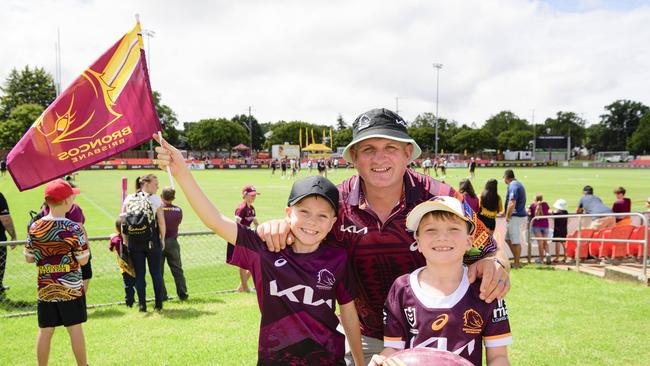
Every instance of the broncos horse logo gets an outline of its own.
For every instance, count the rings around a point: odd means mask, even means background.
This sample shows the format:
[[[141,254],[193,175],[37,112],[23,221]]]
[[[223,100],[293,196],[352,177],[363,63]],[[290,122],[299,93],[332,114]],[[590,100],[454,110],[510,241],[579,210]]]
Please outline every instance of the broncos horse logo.
[[[330,289],[334,286],[335,282],[335,277],[329,270],[325,269],[321,269],[318,273],[317,286],[324,289]]]
[[[111,97],[115,89],[104,81],[103,75],[88,68],[59,98],[59,103],[55,103],[40,116],[35,123],[36,129],[54,143],[92,138],[123,116],[112,108],[115,104]]]

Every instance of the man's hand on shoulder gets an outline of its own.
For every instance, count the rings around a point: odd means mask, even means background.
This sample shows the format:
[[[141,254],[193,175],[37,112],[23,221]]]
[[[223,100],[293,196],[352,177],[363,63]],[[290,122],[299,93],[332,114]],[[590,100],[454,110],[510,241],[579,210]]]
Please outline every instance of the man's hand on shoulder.
[[[484,258],[470,265],[468,272],[469,281],[472,283],[478,278],[482,278],[482,281],[480,291],[480,298],[490,303],[496,299],[501,299],[508,293],[510,286],[509,274],[504,265],[499,260],[497,257],[492,256]]]
[[[269,251],[277,252],[283,249],[288,245],[293,244],[293,236],[291,235],[290,220],[286,218],[284,219],[276,219],[265,222],[256,227],[256,231],[258,235],[266,244]]]

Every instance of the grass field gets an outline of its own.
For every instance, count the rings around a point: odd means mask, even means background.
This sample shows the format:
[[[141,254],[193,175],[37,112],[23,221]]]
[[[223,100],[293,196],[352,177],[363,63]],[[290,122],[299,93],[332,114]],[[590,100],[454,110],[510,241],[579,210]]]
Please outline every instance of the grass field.
[[[650,327],[650,289],[638,285],[613,283],[575,273],[552,271],[533,266],[512,273],[513,288],[507,298],[515,343],[510,349],[512,365],[650,365],[650,350],[647,346]],[[169,302],[161,314],[142,314],[119,305],[89,311],[89,321],[84,325],[91,365],[180,365],[185,364],[250,365],[255,363],[259,316],[255,297],[249,294],[193,295],[188,303]],[[644,210],[643,204],[650,193],[647,182],[650,175],[646,170],[543,168],[521,168],[514,171],[526,187],[530,199],[538,191],[551,203],[558,198],[566,198],[573,212],[584,185],[590,184],[607,205],[613,201],[612,189],[623,184],[632,200],[634,210]],[[198,171],[194,173],[203,187],[219,208],[230,214],[239,201],[241,186],[253,183],[261,194],[255,204],[259,219],[264,221],[282,214],[291,182],[270,176],[270,170],[226,170],[222,171]],[[108,235],[112,230],[112,224],[119,211],[120,177],[128,176],[131,189],[136,176],[145,171],[82,171],[76,181],[82,192],[77,201],[85,211],[90,236]],[[4,341],[0,347],[0,365],[35,364],[34,344],[37,327],[35,315],[18,318],[0,318],[0,331]],[[189,288],[199,288],[197,272],[216,289],[232,289],[236,283],[236,269],[223,264],[223,252],[210,257],[193,258],[191,252],[184,252]],[[7,198],[20,238],[24,238],[29,209],[36,209],[42,201],[42,187],[19,194],[9,177],[0,180],[0,190]],[[17,293],[20,286],[35,286],[33,267],[23,264],[19,249],[9,251],[8,282],[14,272],[23,272],[34,277],[25,283],[6,283],[12,286],[10,293]],[[54,338],[51,365],[68,365],[73,363],[67,336],[62,328]],[[205,230],[191,211],[183,195],[179,192],[177,203],[186,209],[181,231]],[[501,195],[506,191],[501,179],[503,169],[479,169],[475,185],[478,191],[488,178],[498,178]],[[93,266],[115,266],[103,243],[100,250],[94,249]],[[120,293],[119,282],[99,276],[91,282],[91,289],[113,287],[117,297]],[[455,186],[467,170],[449,169],[447,181]],[[353,174],[354,170],[340,170],[329,175],[337,183]],[[166,172],[156,171],[162,186],[167,184]],[[220,239],[217,246],[221,252],[224,244]]]

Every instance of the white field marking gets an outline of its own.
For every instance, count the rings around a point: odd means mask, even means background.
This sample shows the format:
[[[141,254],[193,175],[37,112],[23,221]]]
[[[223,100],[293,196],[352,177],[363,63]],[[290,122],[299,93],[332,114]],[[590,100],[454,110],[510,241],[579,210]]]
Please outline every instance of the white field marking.
[[[96,203],[87,196],[83,194],[80,194],[79,197],[81,197],[100,211],[105,214],[106,217],[112,220],[116,220],[119,214],[119,213],[115,215],[110,214],[107,210]]]

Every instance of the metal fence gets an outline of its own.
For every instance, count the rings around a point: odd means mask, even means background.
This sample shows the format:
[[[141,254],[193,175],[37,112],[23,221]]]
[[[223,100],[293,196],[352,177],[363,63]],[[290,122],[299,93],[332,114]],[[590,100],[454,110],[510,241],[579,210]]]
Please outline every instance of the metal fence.
[[[570,240],[576,242],[575,264],[576,268],[580,266],[580,248],[585,245],[584,242],[633,243],[642,245],[642,274],[639,279],[643,281],[648,279],[647,271],[648,261],[648,226],[649,228],[648,218],[644,213],[631,213],[588,214],[547,215],[534,216],[528,223],[528,261],[530,264],[532,250],[531,246],[533,240],[544,240],[549,241],[551,239],[562,239],[566,241]],[[629,239],[597,238],[593,237],[587,238],[581,238],[582,229],[588,229],[589,225],[583,225],[583,218],[596,219],[604,218],[606,217],[624,217],[639,218],[644,231],[644,239]],[[560,218],[577,219],[576,237],[555,238],[533,236],[533,224],[536,220],[547,219],[551,220]]]
[[[183,268],[190,297],[200,295],[232,292],[239,282],[238,268],[225,264],[226,242],[210,231],[179,233],[179,239]],[[8,317],[35,314],[37,301],[37,272],[35,264],[26,262],[23,255],[24,241],[0,242],[0,246],[8,247],[5,273],[3,285],[10,288],[0,297],[0,317]],[[124,292],[122,276],[118,266],[116,254],[108,250],[109,244],[109,236],[88,238],[92,256],[91,262],[93,274],[86,297],[88,308],[120,304],[124,303]],[[173,301],[176,295],[175,284],[167,263],[163,273],[168,295]],[[153,300],[153,286],[147,273],[147,297]],[[15,249],[11,249],[10,245],[16,245]]]

